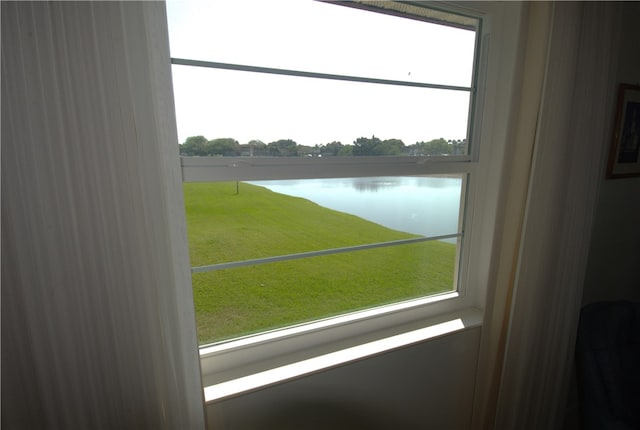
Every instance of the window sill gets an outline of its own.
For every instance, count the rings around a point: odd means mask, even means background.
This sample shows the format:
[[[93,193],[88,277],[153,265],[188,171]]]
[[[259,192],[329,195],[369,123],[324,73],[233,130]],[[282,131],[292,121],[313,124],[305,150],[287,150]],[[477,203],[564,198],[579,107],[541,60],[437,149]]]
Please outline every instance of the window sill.
[[[250,374],[245,376],[206,386],[204,392],[206,403],[211,403],[244,394],[311,374],[377,355],[472,328],[482,326],[482,312],[476,308],[466,308],[423,322],[422,327],[398,334],[367,342],[354,346]]]

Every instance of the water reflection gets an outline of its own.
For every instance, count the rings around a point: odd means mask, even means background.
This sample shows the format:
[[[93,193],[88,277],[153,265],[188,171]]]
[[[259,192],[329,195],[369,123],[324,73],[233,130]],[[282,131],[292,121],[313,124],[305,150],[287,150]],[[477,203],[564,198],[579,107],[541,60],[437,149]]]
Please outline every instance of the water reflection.
[[[455,183],[459,186],[460,178],[456,177],[431,177],[427,178],[405,177],[382,177],[380,178],[356,178],[344,180],[346,184],[351,183],[355,190],[362,192],[377,192],[379,189],[384,188],[409,186],[419,188],[448,188],[453,186],[451,179],[455,179]]]
[[[388,180],[372,178],[357,178],[353,180],[352,186],[355,190],[361,192],[377,192],[381,188],[392,187],[396,187],[400,185],[400,181],[394,178]]]
[[[266,187],[275,192],[308,199],[324,207],[352,214],[393,229],[426,236],[431,236],[457,233],[462,183],[462,177],[383,177],[266,181],[254,181],[250,183]]]

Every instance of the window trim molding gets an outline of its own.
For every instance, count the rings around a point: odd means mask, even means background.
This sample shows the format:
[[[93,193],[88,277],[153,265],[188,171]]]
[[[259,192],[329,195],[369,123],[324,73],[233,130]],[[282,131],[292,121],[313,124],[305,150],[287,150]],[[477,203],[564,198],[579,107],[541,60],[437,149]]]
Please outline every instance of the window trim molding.
[[[264,370],[254,369],[249,372],[242,372],[242,376],[234,377],[210,384],[205,383],[204,393],[207,404],[238,396],[297,378],[316,373],[381,354],[469,329],[480,327],[482,320],[482,312],[476,308],[468,308],[435,317],[414,326],[405,326],[395,333],[388,333],[380,337],[356,342],[352,345],[343,347],[323,353],[319,351],[297,360],[280,365],[275,364],[268,366],[264,366]],[[225,359],[222,354],[212,354],[211,358],[217,360]]]
[[[335,317],[318,320],[281,329],[269,331],[200,348],[201,364],[203,375],[203,382],[205,387],[299,361],[349,348],[359,344],[377,340],[407,331],[424,327],[427,320],[436,320],[461,308],[455,307],[455,299],[460,297],[459,293],[451,292],[345,314]]]

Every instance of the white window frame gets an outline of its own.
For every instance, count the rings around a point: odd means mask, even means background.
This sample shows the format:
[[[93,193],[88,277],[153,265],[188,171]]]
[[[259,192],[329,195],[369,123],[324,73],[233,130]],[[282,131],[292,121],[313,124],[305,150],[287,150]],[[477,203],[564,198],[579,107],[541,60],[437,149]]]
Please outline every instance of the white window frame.
[[[472,3],[437,3],[436,8],[480,18],[481,22],[477,49],[475,94],[472,100],[475,114],[470,117],[472,131],[470,153],[464,156],[445,157],[336,157],[331,159],[222,157],[182,158],[183,181],[213,181],[401,175],[426,175],[450,173],[461,173],[470,178],[464,199],[466,224],[461,252],[467,257],[459,260],[457,291],[397,303],[262,333],[200,348],[205,401],[212,402],[347,362],[460,330],[481,326],[486,293],[488,288],[490,260],[498,211],[499,191],[509,118],[516,58],[501,52],[502,42],[512,40],[512,45],[517,45],[521,6],[504,7],[490,3]]]

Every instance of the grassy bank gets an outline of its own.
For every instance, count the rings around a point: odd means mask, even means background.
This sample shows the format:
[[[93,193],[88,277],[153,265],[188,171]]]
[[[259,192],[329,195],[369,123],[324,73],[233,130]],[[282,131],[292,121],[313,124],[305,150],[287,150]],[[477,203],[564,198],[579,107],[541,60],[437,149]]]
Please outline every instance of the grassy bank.
[[[417,244],[340,254],[240,268],[193,274],[193,284],[199,340],[204,343],[333,315],[399,300],[452,290],[456,246],[436,241]],[[195,266],[409,238],[415,236],[386,228],[351,215],[327,209],[307,200],[275,193],[261,187],[242,183],[236,195],[236,183],[189,183],[184,185],[191,264]]]

